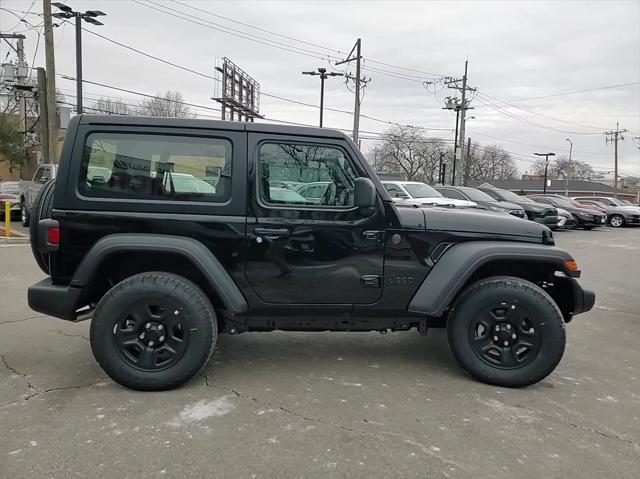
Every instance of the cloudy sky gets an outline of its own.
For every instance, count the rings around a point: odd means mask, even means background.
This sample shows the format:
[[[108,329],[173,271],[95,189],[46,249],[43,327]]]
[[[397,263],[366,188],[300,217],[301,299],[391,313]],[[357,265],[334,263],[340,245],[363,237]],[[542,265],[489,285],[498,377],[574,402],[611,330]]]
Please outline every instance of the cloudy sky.
[[[361,119],[362,135],[370,139],[390,126],[382,121],[425,127],[430,135],[453,139],[454,113],[442,109],[444,97],[453,93],[442,85],[442,76],[462,77],[465,59],[469,59],[469,85],[476,88],[467,135],[481,144],[500,144],[514,154],[523,173],[535,158],[533,152],[553,151],[560,155],[568,154],[570,138],[573,142],[573,157],[588,162],[601,172],[613,169],[613,147],[605,143],[604,131],[615,129],[616,122],[629,131],[620,147],[620,173],[640,177],[640,141],[632,138],[640,135],[640,1],[481,1],[309,1],[65,0],[75,10],[98,9],[107,13],[102,27],[84,25],[104,37],[200,73],[188,72],[146,57],[86,32],[83,36],[84,77],[88,80],[146,94],[180,89],[186,100],[215,110],[213,70],[216,57],[227,56],[260,82],[263,93],[317,105],[319,101],[319,78],[300,75],[302,71],[322,67],[345,72],[333,63],[347,54],[359,36],[362,41],[366,77],[370,79],[362,105],[362,114],[378,119]],[[25,32],[28,63],[44,66],[44,42],[40,34],[42,0],[0,0],[0,30]],[[318,109],[262,95],[261,112],[268,118],[317,125]],[[71,24],[55,28],[56,68],[60,74],[75,75],[75,39]],[[353,96],[340,78],[327,79],[325,106],[336,109],[353,110]],[[85,106],[100,96],[119,97],[132,104],[141,100],[136,95],[93,85],[85,85]],[[352,129],[352,115],[326,110],[325,126]],[[57,77],[57,87],[73,102],[74,82]],[[197,108],[199,116],[220,116],[216,111]],[[376,142],[368,139],[362,144],[365,152]],[[6,44],[0,47],[3,61],[8,52]],[[434,82],[425,89],[424,81]]]

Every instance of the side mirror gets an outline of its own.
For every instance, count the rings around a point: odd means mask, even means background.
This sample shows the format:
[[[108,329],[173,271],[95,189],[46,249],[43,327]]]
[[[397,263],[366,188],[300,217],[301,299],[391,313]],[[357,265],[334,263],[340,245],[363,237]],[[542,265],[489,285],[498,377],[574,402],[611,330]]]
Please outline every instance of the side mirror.
[[[369,178],[363,177],[355,178],[354,185],[354,202],[356,207],[364,209],[374,207],[376,203],[376,190],[374,184]]]

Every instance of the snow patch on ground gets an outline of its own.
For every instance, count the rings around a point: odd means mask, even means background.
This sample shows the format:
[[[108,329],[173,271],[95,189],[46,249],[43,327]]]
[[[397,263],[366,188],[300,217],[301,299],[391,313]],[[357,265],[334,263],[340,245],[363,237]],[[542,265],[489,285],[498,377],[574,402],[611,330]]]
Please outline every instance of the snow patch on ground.
[[[176,427],[192,424],[213,417],[218,417],[226,415],[232,411],[235,407],[233,403],[228,399],[228,395],[211,401],[201,400],[193,404],[186,406],[169,424]]]

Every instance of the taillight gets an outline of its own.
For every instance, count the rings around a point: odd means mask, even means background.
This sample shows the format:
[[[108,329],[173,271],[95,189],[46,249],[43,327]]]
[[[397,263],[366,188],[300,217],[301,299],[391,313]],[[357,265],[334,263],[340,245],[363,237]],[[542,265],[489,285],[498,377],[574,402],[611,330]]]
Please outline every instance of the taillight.
[[[60,228],[58,227],[50,227],[48,230],[48,243],[51,245],[59,245],[60,243]]]

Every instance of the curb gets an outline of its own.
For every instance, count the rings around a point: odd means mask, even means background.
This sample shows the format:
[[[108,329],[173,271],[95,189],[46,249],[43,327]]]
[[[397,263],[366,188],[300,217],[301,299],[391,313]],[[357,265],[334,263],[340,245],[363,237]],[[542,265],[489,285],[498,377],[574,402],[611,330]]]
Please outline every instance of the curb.
[[[23,236],[25,237],[0,237],[0,245],[5,244],[9,244],[13,245],[20,244],[27,244],[30,242],[30,238],[27,236]]]

